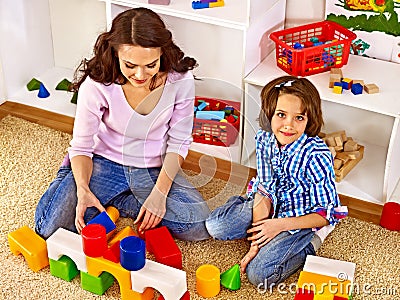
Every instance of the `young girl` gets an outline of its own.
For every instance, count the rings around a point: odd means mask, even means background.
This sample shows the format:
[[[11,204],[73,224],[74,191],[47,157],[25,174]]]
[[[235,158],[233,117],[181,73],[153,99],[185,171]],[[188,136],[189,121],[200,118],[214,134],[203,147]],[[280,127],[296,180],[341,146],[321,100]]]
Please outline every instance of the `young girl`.
[[[206,226],[210,235],[216,239],[227,240],[247,237],[251,244],[250,249],[240,263],[242,272],[246,271],[249,281],[258,286],[270,287],[282,281],[302,267],[308,254],[313,255],[337,222],[347,214],[339,212],[340,203],[335,186],[332,154],[323,141],[317,136],[323,124],[320,95],[313,85],[308,79],[289,76],[283,76],[268,83],[261,92],[261,103],[262,107],[259,118],[260,128],[256,135],[257,178],[249,183],[247,197],[233,196],[227,203],[213,211],[206,221]]]
[[[135,8],[121,13],[114,19],[110,30],[99,35],[94,48],[94,57],[83,62],[77,71],[73,86],[79,92],[72,141],[66,158],[54,180],[40,200],[35,212],[35,228],[37,233],[47,239],[58,227],[80,232],[87,222],[108,206],[115,206],[123,217],[132,217],[141,232],[161,224],[167,226],[175,237],[190,240],[199,240],[209,238],[204,222],[209,213],[208,207],[198,191],[178,173],[192,140],[191,133],[193,122],[194,90],[194,79],[190,70],[196,66],[196,60],[186,56],[173,41],[172,35],[158,15],[149,9]]]

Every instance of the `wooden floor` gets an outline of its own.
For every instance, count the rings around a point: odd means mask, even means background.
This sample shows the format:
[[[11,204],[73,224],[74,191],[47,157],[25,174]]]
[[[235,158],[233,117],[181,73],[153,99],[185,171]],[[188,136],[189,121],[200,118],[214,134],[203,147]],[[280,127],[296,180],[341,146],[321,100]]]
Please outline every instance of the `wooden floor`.
[[[250,179],[256,175],[255,169],[250,168],[223,160],[192,151],[189,151],[189,154],[185,161],[183,168],[224,180],[238,185],[245,186]],[[0,120],[7,115],[11,115],[67,133],[72,133],[73,125],[73,118],[17,103],[7,101],[0,106]],[[382,205],[376,204],[345,196],[340,195],[341,204],[349,207],[349,216],[366,221],[379,224],[380,218],[382,211]]]

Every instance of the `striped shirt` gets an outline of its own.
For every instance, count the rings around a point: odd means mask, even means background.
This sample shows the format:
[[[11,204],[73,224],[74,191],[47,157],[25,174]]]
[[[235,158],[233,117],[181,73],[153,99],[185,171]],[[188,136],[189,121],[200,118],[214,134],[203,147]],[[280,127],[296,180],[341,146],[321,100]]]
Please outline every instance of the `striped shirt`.
[[[341,211],[339,198],[336,189],[332,155],[325,143],[318,137],[308,137],[305,133],[294,142],[283,147],[279,147],[274,134],[260,129],[256,135],[256,152],[257,178],[249,184],[248,196],[252,197],[257,192],[271,199],[273,206],[272,217],[278,218],[302,216],[312,213],[317,213],[325,217],[332,226],[338,223],[339,219],[345,217],[347,213]],[[292,230],[292,234],[299,230]]]

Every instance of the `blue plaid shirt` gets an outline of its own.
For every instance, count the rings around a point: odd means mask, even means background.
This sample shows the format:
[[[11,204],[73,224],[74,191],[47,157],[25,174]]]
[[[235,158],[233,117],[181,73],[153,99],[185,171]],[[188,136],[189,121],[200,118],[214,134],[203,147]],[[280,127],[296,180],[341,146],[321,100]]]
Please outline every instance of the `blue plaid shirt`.
[[[332,155],[325,143],[318,137],[309,137],[304,133],[299,139],[292,143],[280,148],[274,134],[260,129],[256,135],[256,146],[257,176],[254,182],[251,181],[248,192],[248,196],[253,197],[254,193],[258,192],[271,199],[273,206],[273,217],[277,218],[301,216],[313,213],[318,213],[325,217],[331,225],[335,225],[341,217],[338,217],[335,209],[340,207],[340,201],[336,189]],[[293,230],[292,234],[299,230]]]

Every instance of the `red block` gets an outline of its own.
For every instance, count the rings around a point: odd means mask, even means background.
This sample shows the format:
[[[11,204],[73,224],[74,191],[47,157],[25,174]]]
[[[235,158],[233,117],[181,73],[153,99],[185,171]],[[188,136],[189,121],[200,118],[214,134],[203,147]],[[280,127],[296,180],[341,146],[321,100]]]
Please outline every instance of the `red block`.
[[[186,291],[184,295],[179,299],[181,300],[190,300],[190,295],[189,291]],[[163,296],[160,294],[159,298],[156,300],[165,300]]]
[[[145,231],[145,238],[147,250],[155,256],[157,262],[179,269],[182,269],[182,255],[180,250],[169,231],[165,226]]]
[[[111,261],[115,263],[120,263],[120,241],[117,241],[117,242],[107,249],[103,255],[104,258]]]
[[[298,290],[297,288],[296,294],[294,300],[313,300],[314,298],[314,292],[310,290],[299,288]]]

